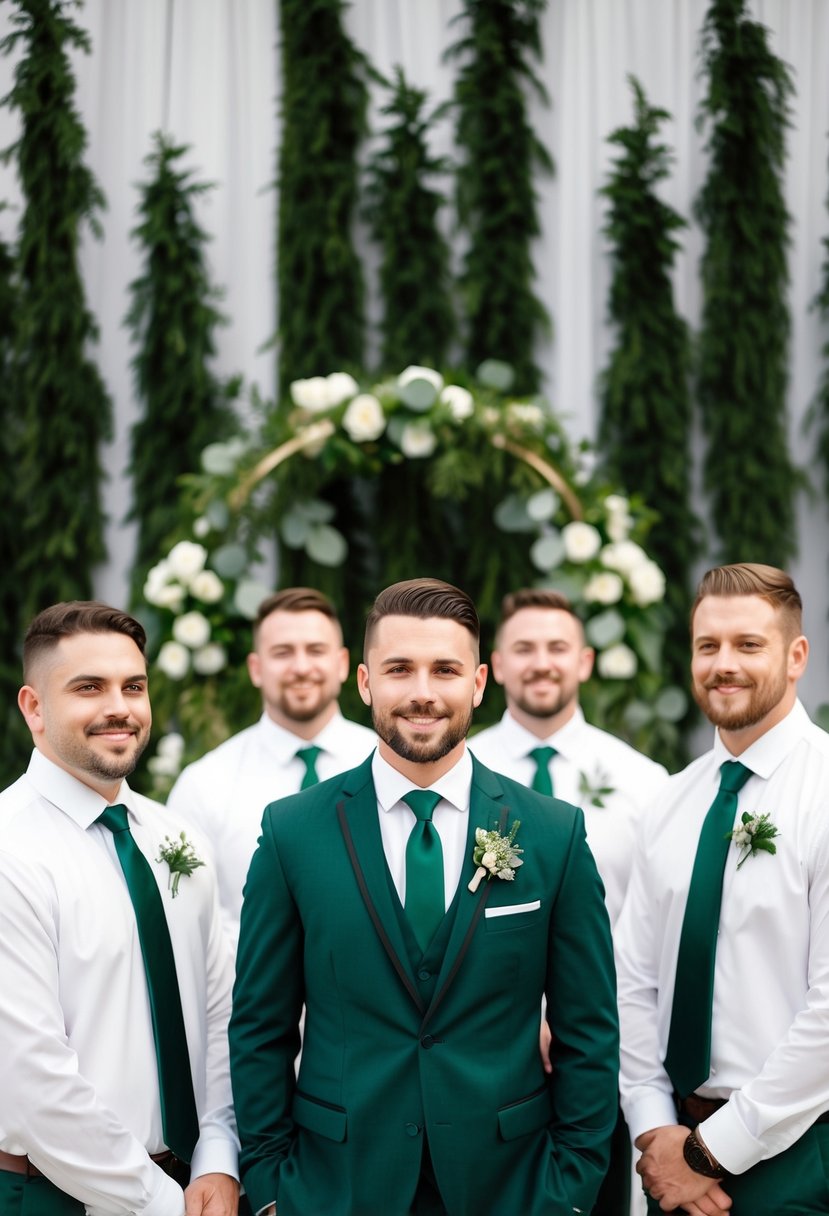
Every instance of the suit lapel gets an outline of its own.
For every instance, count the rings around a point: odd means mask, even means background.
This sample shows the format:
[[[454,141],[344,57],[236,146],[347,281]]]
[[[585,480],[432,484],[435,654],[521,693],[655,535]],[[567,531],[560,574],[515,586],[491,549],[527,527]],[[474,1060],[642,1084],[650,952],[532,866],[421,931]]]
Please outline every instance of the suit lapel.
[[[397,913],[393,905],[378,817],[376,795],[371,775],[371,758],[348,775],[348,783],[337,805],[337,814],[349,856],[361,894],[380,940],[401,982],[418,1008],[423,1011],[424,1003],[415,983]]]
[[[501,784],[496,775],[476,761],[473,756],[473,772],[466,848],[457,897],[457,910],[432,1001],[421,1025],[421,1032],[442,1001],[458,973],[491,892],[493,882],[483,881],[473,895],[467,888],[474,874],[476,868],[472,859],[476,828],[482,827],[488,830],[495,828],[504,834],[511,810],[503,801]]]

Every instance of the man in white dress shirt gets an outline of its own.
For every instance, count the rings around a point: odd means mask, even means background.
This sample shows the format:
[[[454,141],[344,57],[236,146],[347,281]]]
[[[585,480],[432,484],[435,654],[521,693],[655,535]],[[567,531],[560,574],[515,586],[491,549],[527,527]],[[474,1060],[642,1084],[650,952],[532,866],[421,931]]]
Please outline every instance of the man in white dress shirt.
[[[235,735],[182,771],[168,799],[167,806],[197,823],[211,841],[218,861],[220,898],[232,939],[237,940],[244,881],[258,839],[263,810],[267,804],[349,769],[366,757],[377,742],[372,730],[344,718],[338,707],[339,693],[348,673],[349,656],[333,604],[319,591],[302,587],[282,590],[261,603],[253,628],[253,652],[247,657],[251,682],[262,691],[263,714],[257,723]]]
[[[182,839],[179,818],[130,790],[125,778],[133,769],[149,738],[151,722],[142,626],[132,618],[101,603],[73,602],[49,607],[31,622],[24,644],[24,680],[18,701],[34,741],[29,771],[0,795],[0,1212],[5,1216],[185,1216],[234,1216],[238,1204],[237,1140],[232,1109],[226,1039],[233,969],[221,920],[214,876],[199,841]],[[172,842],[191,846],[182,873],[158,855]],[[152,959],[144,961],[151,923]],[[135,884],[142,888],[144,923]]]
[[[583,626],[566,596],[552,589],[522,589],[504,596],[491,664],[494,680],[503,686],[507,707],[500,722],[469,737],[470,750],[488,766],[526,785],[582,807],[588,840],[602,878],[612,927],[618,918],[631,872],[636,824],[643,807],[650,802],[667,777],[665,769],[616,737],[586,722],[579,704],[579,688],[591,675],[595,652],[586,644]],[[594,1209],[594,1216],[627,1216],[630,1209],[630,1153],[628,1133],[621,1116],[614,1139],[610,1168]],[[542,1046],[547,1051],[546,1021],[542,1025]]]
[[[829,736],[812,723],[797,698],[797,684],[807,665],[808,643],[801,630],[801,599],[789,575],[770,566],[741,564],[711,569],[702,580],[691,616],[693,695],[716,729],[713,748],[669,780],[663,800],[644,825],[629,892],[616,933],[622,1044],[622,1098],[631,1132],[642,1155],[638,1164],[652,1212],[681,1210],[696,1216],[728,1210],[752,1216],[829,1212],[829,813]]]

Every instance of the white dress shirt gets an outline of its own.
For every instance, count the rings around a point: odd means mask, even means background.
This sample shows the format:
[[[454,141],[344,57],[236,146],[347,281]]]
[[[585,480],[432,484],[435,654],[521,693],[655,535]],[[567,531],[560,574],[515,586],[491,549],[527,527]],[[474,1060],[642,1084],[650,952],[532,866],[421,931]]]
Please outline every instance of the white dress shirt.
[[[110,830],[94,822],[107,804],[100,795],[35,750],[26,774],[0,796],[0,1149],[26,1155],[61,1190],[83,1201],[90,1216],[183,1216],[183,1190],[148,1158],[164,1149],[156,1059],[147,986],[133,908]],[[167,866],[156,859],[166,836],[177,838],[183,824],[162,807],[130,790],[124,781],[116,801],[127,805],[132,834],[155,872],[165,907],[176,964],[200,1129],[192,1163],[192,1177],[219,1171],[237,1177],[238,1143],[232,1109],[227,1041],[233,967],[217,901],[215,875],[208,864],[181,878],[177,898],[172,897]],[[189,832],[198,855],[207,861],[210,847]]]
[[[829,736],[811,722],[799,701],[785,718],[738,757],[753,773],[739,794],[735,824],[746,810],[753,815],[768,814],[778,829],[776,854],[756,853],[737,869],[741,851],[730,844],[725,869],[715,967],[710,1078],[698,1093],[731,1100],[702,1124],[702,1137],[713,1154],[730,1172],[739,1173],[792,1145],[829,1105],[829,764]],[[670,779],[663,797],[644,819],[630,889],[616,932],[622,1048],[621,1089],[625,1113],[633,1138],[651,1128],[676,1122],[671,1085],[663,1066],[669,1032],[678,946],[701,825],[719,787],[719,765],[734,758],[716,735],[713,750]]]
[[[428,788],[441,795],[441,801],[436,805],[432,820],[440,838],[443,852],[445,907],[447,911],[454,898],[465,858],[467,839],[472,767],[472,759],[465,748],[459,761]],[[386,860],[401,904],[405,906],[406,884],[406,848],[410,834],[417,820],[414,811],[401,799],[414,788],[421,789],[387,762],[376,752],[372,759],[372,773],[377,799],[381,833]]]
[[[305,763],[295,755],[299,749],[314,745],[321,749],[315,764],[321,781],[359,765],[377,743],[374,732],[345,718],[338,711],[314,739],[305,740],[285,729],[264,714],[257,723],[235,735],[182,771],[167,800],[168,808],[196,823],[212,844],[217,861],[220,899],[233,945],[238,939],[243,890],[251,858],[258,840],[264,808],[273,801],[298,792],[306,772]]]
[[[607,906],[612,926],[618,918],[630,876],[637,820],[643,808],[651,802],[668,777],[665,769],[620,739],[587,723],[579,706],[570,721],[548,738],[540,739],[520,724],[507,709],[500,722],[471,736],[468,741],[471,752],[490,768],[530,787],[536,774],[536,763],[528,752],[540,746],[553,746],[557,752],[550,764],[554,795],[583,809],[588,840],[605,887]]]

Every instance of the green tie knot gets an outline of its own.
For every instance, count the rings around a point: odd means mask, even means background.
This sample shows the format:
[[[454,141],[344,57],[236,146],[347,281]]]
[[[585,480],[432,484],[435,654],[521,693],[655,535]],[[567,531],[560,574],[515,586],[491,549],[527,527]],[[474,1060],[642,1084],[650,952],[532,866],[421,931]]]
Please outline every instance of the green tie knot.
[[[558,754],[556,749],[550,746],[541,746],[531,750],[528,754],[529,758],[533,759],[536,765],[536,772],[532,782],[531,788],[537,792],[550,796],[554,793],[551,775],[549,769],[550,762],[554,756]]]
[[[738,793],[751,775],[752,771],[740,762],[736,761],[726,761],[721,766],[720,790],[724,790],[730,793]]]
[[[538,766],[548,765],[552,758],[558,754],[556,749],[550,746],[542,746],[531,750],[528,755],[533,758]]]
[[[402,799],[413,811],[419,821],[431,821],[434,810],[441,799],[441,795],[431,790],[413,789],[406,794]]]
[[[300,788],[305,789],[318,783],[319,777],[316,768],[316,762],[317,758],[323,749],[316,745],[310,745],[300,749],[296,753],[297,758],[301,760],[305,767],[305,771]]]
[[[99,815],[96,821],[106,827],[113,833],[117,833],[129,830],[128,815],[128,811],[126,806],[122,804],[115,805],[106,807],[104,811]]]

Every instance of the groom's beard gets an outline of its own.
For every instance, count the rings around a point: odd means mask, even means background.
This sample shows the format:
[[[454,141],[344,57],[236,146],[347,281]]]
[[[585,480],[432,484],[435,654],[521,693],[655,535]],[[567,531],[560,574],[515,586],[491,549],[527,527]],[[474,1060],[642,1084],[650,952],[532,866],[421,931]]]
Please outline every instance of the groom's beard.
[[[432,705],[422,707],[414,703],[404,707],[399,707],[383,713],[372,707],[372,719],[375,732],[401,759],[416,763],[432,763],[443,758],[467,737],[472,719],[472,704],[467,711],[459,711],[452,715],[441,713],[439,707]],[[430,733],[428,737],[420,737],[406,722],[406,717],[421,718],[430,718],[443,721],[443,728]]]
[[[513,692],[511,698],[515,705],[529,716],[540,719],[552,718],[561,713],[577,697],[579,686],[577,682],[558,683],[546,678],[536,678],[520,686],[517,693]]]

